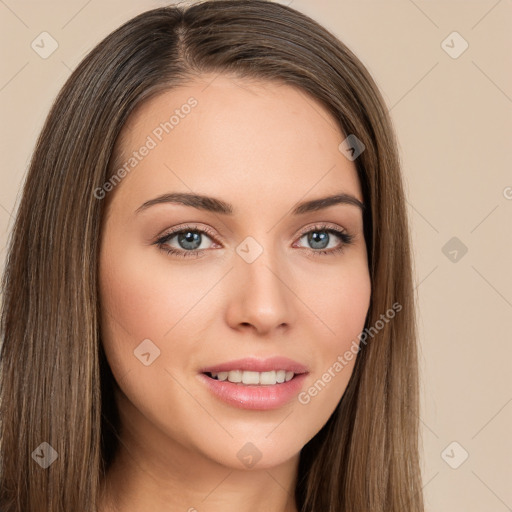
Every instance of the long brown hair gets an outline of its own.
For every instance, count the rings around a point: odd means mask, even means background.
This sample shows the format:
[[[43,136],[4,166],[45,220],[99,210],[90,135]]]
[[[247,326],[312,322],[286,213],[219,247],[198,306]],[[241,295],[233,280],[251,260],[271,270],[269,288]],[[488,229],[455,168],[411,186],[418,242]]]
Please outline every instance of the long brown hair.
[[[339,405],[322,429],[301,451],[295,497],[300,512],[423,512],[419,451],[417,331],[409,233],[398,151],[391,121],[383,99],[366,68],[346,46],[317,22],[289,7],[264,0],[221,0],[200,2],[188,7],[167,6],[144,12],[111,33],[86,56],[58,94],[35,147],[11,238],[3,281],[0,411],[1,429],[0,509],[4,512],[95,511],[101,482],[116,452],[117,411],[112,395],[113,378],[102,350],[98,290],[98,250],[105,203],[92,193],[112,177],[115,142],[130,113],[148,97],[183,84],[204,72],[227,73],[239,77],[283,82],[297,87],[322,103],[338,122],[344,136],[355,135],[366,147],[355,162],[365,201],[364,228],[372,287],[371,303],[365,323],[372,337],[361,346],[351,378]],[[384,323],[380,318],[394,303],[402,306],[399,314]],[[35,458],[47,459],[55,453],[59,459],[44,470]]]

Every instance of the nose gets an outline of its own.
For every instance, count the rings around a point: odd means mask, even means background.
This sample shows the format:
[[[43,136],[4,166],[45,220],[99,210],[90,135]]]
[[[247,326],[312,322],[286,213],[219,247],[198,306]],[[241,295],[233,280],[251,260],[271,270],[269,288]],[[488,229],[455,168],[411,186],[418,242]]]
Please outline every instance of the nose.
[[[254,330],[260,335],[265,335],[279,329],[289,328],[295,321],[294,296],[290,273],[286,268],[286,261],[278,261],[274,253],[264,249],[260,256],[250,263],[235,254],[234,267],[228,286],[229,298],[227,312],[227,320],[232,329],[243,330]]]

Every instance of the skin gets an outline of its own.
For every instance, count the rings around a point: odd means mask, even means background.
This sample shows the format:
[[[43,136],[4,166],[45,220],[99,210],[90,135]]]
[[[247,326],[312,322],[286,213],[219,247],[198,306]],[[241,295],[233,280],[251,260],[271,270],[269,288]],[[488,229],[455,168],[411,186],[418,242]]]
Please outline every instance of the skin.
[[[100,258],[100,284],[103,345],[118,387],[114,390],[121,419],[121,449],[103,484],[101,511],[295,512],[294,493],[300,450],[326,423],[344,393],[355,363],[355,357],[306,405],[295,398],[281,408],[267,411],[240,409],[218,400],[197,377],[201,367],[245,357],[287,356],[310,367],[303,391],[313,385],[352,344],[363,329],[371,294],[362,211],[354,205],[340,204],[302,215],[291,215],[292,208],[300,202],[345,192],[363,200],[355,165],[337,149],[344,136],[323,106],[299,89],[275,83],[241,80],[222,75],[204,75],[189,84],[157,96],[137,109],[124,127],[119,148],[122,163],[143,144],[154,129],[192,96],[199,102],[107,196],[108,206],[102,231]],[[216,236],[201,235],[202,258],[171,256],[151,242],[171,229],[190,223],[211,230]],[[134,213],[146,201],[167,192],[192,192],[218,198],[233,205],[234,215],[228,216],[177,204],[158,204]],[[337,254],[313,255],[318,249],[302,234],[320,222],[354,235],[353,242]],[[264,250],[252,264],[239,257],[236,248],[250,235]],[[161,354],[147,367],[133,353],[144,339],[151,339]],[[236,454],[249,441],[261,452],[261,459],[251,469],[243,465]],[[167,244],[184,253],[188,248],[175,237]],[[335,235],[330,235],[328,251],[344,243]]]

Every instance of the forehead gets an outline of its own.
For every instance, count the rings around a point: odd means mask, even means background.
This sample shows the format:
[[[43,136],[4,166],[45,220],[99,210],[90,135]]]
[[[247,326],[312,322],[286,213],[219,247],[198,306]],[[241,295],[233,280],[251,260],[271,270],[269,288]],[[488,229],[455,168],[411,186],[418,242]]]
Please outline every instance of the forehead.
[[[350,193],[363,200],[355,166],[338,148],[344,137],[336,121],[322,104],[300,89],[283,83],[248,80],[221,75],[205,75],[190,83],[162,93],[148,100],[133,112],[122,131],[117,147],[118,152],[117,165],[126,164],[138,150],[145,146],[151,147],[144,157],[139,159],[120,188],[136,189],[139,195],[148,196],[152,194],[173,191],[204,193],[211,196],[224,197],[229,194],[231,203],[243,202],[245,197],[258,195],[261,202],[276,200],[284,194],[297,200],[306,196],[317,196],[334,190]]]

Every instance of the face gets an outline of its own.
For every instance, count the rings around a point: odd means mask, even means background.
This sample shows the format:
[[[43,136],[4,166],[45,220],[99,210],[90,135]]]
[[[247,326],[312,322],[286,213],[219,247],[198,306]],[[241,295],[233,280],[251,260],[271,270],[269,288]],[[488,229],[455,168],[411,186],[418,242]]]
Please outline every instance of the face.
[[[100,258],[100,293],[103,345],[117,385],[116,395],[124,431],[148,446],[159,441],[155,456],[196,463],[202,460],[232,468],[250,468],[253,459],[259,468],[276,466],[294,457],[328,420],[346,389],[356,358],[358,335],[363,330],[371,294],[362,212],[356,201],[364,202],[355,166],[338,148],[344,136],[323,106],[303,92],[287,85],[237,80],[222,76],[209,76],[153,98],[136,110],[125,126],[119,143],[118,180],[109,183],[96,195],[109,203],[102,230]],[[349,202],[331,202],[321,208],[298,206],[309,201],[345,194]]]

